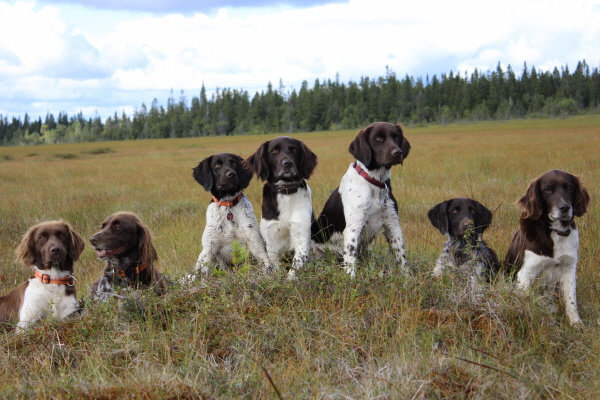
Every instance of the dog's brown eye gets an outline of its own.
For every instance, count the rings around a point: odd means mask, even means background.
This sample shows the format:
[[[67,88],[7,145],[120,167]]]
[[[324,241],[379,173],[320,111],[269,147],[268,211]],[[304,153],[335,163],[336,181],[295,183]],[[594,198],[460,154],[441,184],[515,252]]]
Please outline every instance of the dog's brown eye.
[[[454,214],[458,214],[459,213],[459,209],[453,209],[451,212]]]
[[[296,153],[298,150],[295,148],[291,148],[291,150],[290,148],[291,152]]]
[[[232,162],[232,166],[235,167],[237,167],[238,164],[236,162]]]
[[[271,152],[273,154],[277,154],[279,153],[279,149],[272,149]]]
[[[216,164],[215,163],[214,168],[218,169],[221,168],[221,164]]]
[[[553,191],[551,187],[547,187],[542,190],[546,193],[552,193]]]
[[[38,242],[39,241],[41,242],[46,241],[47,237],[48,236],[42,235],[38,238]]]
[[[568,185],[565,187],[565,191],[572,191],[574,189],[573,186]]]
[[[383,142],[384,139],[382,139],[384,138],[379,136],[374,139],[379,142]]]

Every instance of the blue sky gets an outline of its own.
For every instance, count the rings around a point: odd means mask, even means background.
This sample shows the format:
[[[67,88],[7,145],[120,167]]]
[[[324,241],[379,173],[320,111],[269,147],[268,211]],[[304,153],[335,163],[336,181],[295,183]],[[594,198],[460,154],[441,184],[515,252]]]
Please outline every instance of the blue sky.
[[[68,0],[0,1],[0,114],[22,116],[27,112],[32,117],[65,111],[70,115],[82,111],[87,118],[97,113],[103,118],[124,111],[129,114],[143,103],[149,106],[155,97],[164,106],[171,90],[178,99],[182,89],[188,99],[198,95],[203,83],[209,93],[224,87],[254,92],[264,90],[269,82],[277,87],[281,78],[287,90],[298,89],[304,79],[312,86],[316,79],[334,79],[338,72],[341,82],[358,81],[362,76],[377,77],[384,75],[387,65],[399,76],[425,77],[443,73],[494,69],[499,62],[520,73],[524,62],[541,70],[567,65],[571,67],[584,58],[591,67],[600,67],[600,0],[545,1],[531,0],[506,0],[499,2],[475,0],[439,1],[417,0],[350,0],[346,1],[304,0],[275,1],[263,0],[220,1],[156,0]]]

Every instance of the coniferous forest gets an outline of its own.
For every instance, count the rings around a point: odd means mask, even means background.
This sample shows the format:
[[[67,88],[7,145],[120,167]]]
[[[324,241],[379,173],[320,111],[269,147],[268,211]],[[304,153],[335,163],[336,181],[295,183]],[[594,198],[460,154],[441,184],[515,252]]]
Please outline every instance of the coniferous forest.
[[[375,121],[399,122],[405,124],[449,123],[455,121],[505,120],[519,118],[554,117],[600,112],[600,72],[598,68],[591,69],[584,60],[579,62],[572,73],[567,66],[555,67],[553,71],[543,71],[523,66],[522,72],[516,73],[509,65],[504,71],[499,62],[495,70],[483,72],[476,70],[470,75],[451,72],[440,76],[414,78],[407,75],[400,78],[390,69],[386,67],[385,76],[374,79],[364,77],[358,82],[341,83],[337,75],[334,80],[315,81],[311,88],[305,80],[299,89],[287,90],[281,80],[276,88],[270,82],[264,91],[250,95],[247,91],[228,88],[217,89],[209,98],[203,85],[198,97],[187,98],[183,90],[176,100],[172,91],[165,108],[155,98],[149,106],[143,104],[131,115],[116,113],[104,121],[98,116],[86,119],[82,113],[70,116],[61,111],[56,118],[50,111],[44,118],[0,116],[0,145],[28,145],[115,140],[302,132],[359,128]]]

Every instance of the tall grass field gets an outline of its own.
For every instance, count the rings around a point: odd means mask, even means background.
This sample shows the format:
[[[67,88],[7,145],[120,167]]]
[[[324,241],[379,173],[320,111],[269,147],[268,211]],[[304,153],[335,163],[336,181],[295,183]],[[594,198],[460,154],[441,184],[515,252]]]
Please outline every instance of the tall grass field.
[[[411,276],[404,276],[393,268],[393,257],[380,237],[358,266],[356,279],[349,278],[334,259],[322,259],[303,268],[297,281],[286,281],[285,274],[265,276],[241,248],[232,271],[213,273],[208,279],[181,286],[177,281],[192,270],[199,252],[210,195],[192,179],[192,168],[211,153],[230,152],[246,157],[274,135],[114,142],[0,148],[0,295],[27,279],[30,272],[14,262],[14,251],[26,229],[40,221],[63,218],[87,240],[107,216],[116,211],[134,211],[152,231],[159,258],[158,268],[175,282],[162,299],[147,291],[123,293],[123,299],[100,304],[89,301],[89,287],[102,273],[104,266],[88,243],[75,269],[77,293],[85,312],[61,322],[46,319],[26,333],[0,330],[0,398],[79,399],[600,399],[600,115],[564,119],[534,120],[404,128],[413,149],[403,165],[392,169],[392,188],[397,199]],[[577,220],[580,236],[577,295],[583,327],[571,328],[562,309],[552,313],[551,300],[536,293],[521,294],[505,279],[483,287],[484,297],[473,302],[460,296],[464,283],[457,277],[432,278],[431,271],[446,239],[427,221],[427,211],[439,202],[461,195],[479,200],[495,214],[483,237],[502,259],[518,226],[519,210],[515,204],[533,179],[550,169],[563,169],[580,177],[592,197],[590,212]],[[353,160],[347,149],[357,131],[294,134],[317,154],[320,163],[309,181],[317,214]],[[255,177],[246,192],[260,220],[262,185]],[[378,274],[385,266],[392,266],[389,275]]]

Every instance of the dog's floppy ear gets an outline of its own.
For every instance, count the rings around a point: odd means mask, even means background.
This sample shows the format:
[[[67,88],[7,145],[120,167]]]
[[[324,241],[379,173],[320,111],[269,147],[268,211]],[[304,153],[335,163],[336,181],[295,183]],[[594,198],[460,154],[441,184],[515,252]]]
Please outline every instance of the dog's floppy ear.
[[[270,173],[267,161],[268,149],[270,142],[271,141],[267,141],[261,145],[254,154],[247,158],[244,162],[245,167],[257,175],[257,177],[264,181],[268,179]]]
[[[475,200],[473,200],[476,205],[476,221],[474,221],[475,225],[475,229],[478,234],[482,234],[488,228],[492,221],[492,212],[479,202]]]
[[[158,259],[158,255],[154,246],[151,233],[148,227],[147,227],[138,219],[136,220],[137,228],[137,233],[139,241],[138,252],[139,250],[140,259],[142,263],[146,263],[149,267]]]
[[[15,250],[16,261],[20,263],[24,266],[30,266],[34,264],[35,258],[35,249],[34,236],[36,231],[38,227],[37,225],[30,228],[23,236],[20,243]]]
[[[356,159],[366,166],[370,165],[372,157],[372,150],[370,145],[368,141],[370,133],[372,129],[371,125],[359,132],[355,138],[351,143],[349,147],[349,151],[354,157]]]
[[[438,204],[428,211],[428,217],[432,225],[436,228],[443,234],[447,234],[449,230],[448,212],[447,208],[450,201],[449,200]]]
[[[589,206],[590,198],[589,194],[587,190],[583,185],[581,181],[578,177],[574,176],[573,177],[576,183],[574,198],[574,205],[573,203],[574,211],[574,216],[580,217],[587,212]]]
[[[316,154],[309,149],[302,141],[298,141],[300,145],[301,149],[301,156],[299,168],[299,172],[300,176],[304,179],[309,179],[313,172],[318,162]]]
[[[525,193],[517,202],[524,210],[522,216],[523,219],[537,220],[541,217],[543,212],[543,208],[542,199],[539,186],[539,179],[537,178],[532,180],[528,188]]]
[[[400,124],[395,125],[398,130],[400,134],[401,140],[400,139],[398,145],[402,151],[402,158],[400,163],[402,164],[404,160],[408,155],[410,151],[411,147],[410,144],[406,138],[403,133],[403,130]]]
[[[242,158],[236,155],[237,161],[238,169],[237,167],[238,181],[239,186],[242,190],[248,187],[251,180],[253,176],[253,172],[247,166]]]
[[[67,223],[63,221],[67,228],[69,232],[70,238],[69,248],[68,253],[73,261],[77,261],[79,258],[85,247],[85,242],[79,234],[73,230],[73,228]]]
[[[212,161],[212,156],[205,159],[198,164],[193,170],[193,178],[207,191],[211,191],[213,184],[213,180],[211,171],[211,167],[210,165]]]

